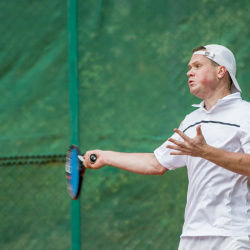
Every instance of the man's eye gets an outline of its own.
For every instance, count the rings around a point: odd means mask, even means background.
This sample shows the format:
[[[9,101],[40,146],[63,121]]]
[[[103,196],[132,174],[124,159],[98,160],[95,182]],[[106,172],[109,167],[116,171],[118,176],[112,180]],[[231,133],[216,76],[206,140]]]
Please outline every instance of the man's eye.
[[[197,65],[196,68],[200,68],[201,66],[202,65]]]

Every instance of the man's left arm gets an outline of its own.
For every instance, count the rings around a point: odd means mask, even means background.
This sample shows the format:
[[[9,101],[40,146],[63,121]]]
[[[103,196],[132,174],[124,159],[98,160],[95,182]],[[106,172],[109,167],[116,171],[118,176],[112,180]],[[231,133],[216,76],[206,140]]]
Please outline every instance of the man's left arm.
[[[167,140],[173,143],[173,145],[169,145],[166,147],[172,149],[176,151],[171,152],[171,155],[187,155],[195,157],[200,157],[212,162],[219,166],[236,173],[247,176],[250,176],[250,154],[239,153],[231,152],[216,148],[211,146],[207,144],[201,130],[201,125],[196,127],[197,134],[194,138],[190,138],[184,133],[177,129],[173,130],[182,137],[184,141],[182,142],[170,138]]]

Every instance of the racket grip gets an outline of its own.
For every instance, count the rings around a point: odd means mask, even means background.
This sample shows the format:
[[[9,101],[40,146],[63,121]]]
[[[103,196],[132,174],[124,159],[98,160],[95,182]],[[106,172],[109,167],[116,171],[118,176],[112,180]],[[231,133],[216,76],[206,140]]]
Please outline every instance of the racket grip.
[[[89,158],[90,162],[92,163],[96,162],[97,158],[96,154],[91,154]]]

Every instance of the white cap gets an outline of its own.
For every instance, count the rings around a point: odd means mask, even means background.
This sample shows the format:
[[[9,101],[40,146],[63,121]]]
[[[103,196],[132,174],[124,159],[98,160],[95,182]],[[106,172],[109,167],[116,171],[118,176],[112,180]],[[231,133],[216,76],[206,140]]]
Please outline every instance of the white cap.
[[[233,93],[237,92],[241,92],[241,90],[239,85],[236,79],[236,63],[235,58],[233,54],[230,50],[223,46],[219,45],[207,45],[203,47],[207,48],[206,49],[206,51],[197,51],[193,53],[196,54],[200,54],[205,56],[209,59],[213,61],[222,66],[225,66],[231,78],[233,83],[231,87],[231,92]]]

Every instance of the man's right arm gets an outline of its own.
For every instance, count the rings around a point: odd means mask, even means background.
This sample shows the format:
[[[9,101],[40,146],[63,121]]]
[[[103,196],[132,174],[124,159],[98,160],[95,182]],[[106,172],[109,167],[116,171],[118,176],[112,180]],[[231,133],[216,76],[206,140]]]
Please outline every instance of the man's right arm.
[[[106,165],[112,166],[121,169],[131,172],[146,175],[163,175],[168,169],[161,165],[158,161],[154,154],[155,153],[126,153],[111,151],[94,150],[92,151],[88,151],[84,156],[84,160],[85,158],[84,164],[87,168],[94,169],[98,169]],[[89,158],[90,154],[97,154],[97,161],[94,163],[90,163]]]

